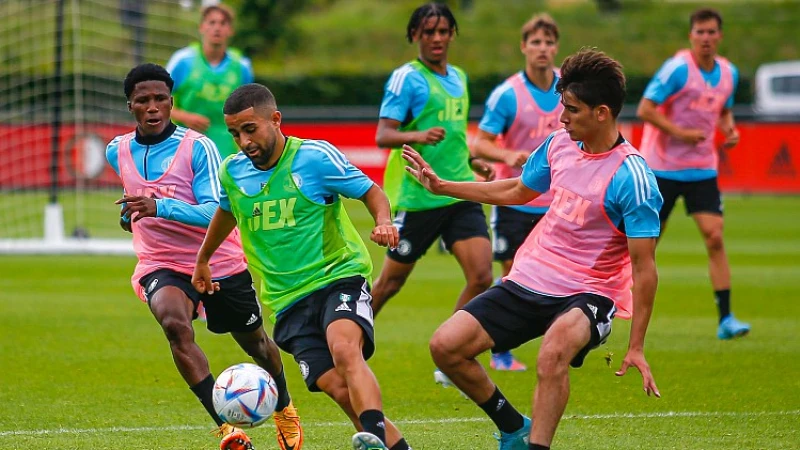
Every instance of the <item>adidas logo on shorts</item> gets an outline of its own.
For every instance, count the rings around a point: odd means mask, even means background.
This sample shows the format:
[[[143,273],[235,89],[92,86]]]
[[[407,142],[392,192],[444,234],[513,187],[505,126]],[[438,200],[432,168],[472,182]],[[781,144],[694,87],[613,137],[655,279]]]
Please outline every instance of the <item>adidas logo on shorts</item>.
[[[251,314],[251,316],[249,320],[247,321],[246,325],[250,325],[254,323],[258,320],[258,318],[255,314]]]

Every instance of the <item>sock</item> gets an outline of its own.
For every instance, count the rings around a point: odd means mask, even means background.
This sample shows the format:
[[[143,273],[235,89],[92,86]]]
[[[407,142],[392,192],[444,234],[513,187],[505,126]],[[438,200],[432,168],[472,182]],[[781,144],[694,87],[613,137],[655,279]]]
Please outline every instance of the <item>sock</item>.
[[[500,431],[507,433],[512,433],[522,428],[524,424],[523,416],[517,411],[496,387],[494,392],[489,400],[479,406],[490,418],[495,424]]]
[[[396,444],[392,446],[389,450],[411,450],[411,448],[407,443],[404,438],[401,438]]]
[[[730,314],[730,288],[725,290],[721,290],[715,291],[715,300],[718,308],[719,314],[719,320],[720,322]]]
[[[532,443],[529,443],[528,446],[528,450],[550,450],[550,447]]]
[[[359,419],[365,432],[371,433],[377,437],[383,442],[385,443],[385,430],[384,415],[382,411],[376,410],[366,410],[359,415]]]
[[[220,427],[224,422],[218,415],[215,410],[213,404],[212,395],[214,383],[213,375],[209,374],[207,377],[194,386],[189,387],[200,401],[216,424]]]
[[[278,393],[278,402],[277,400],[275,411],[279,412],[288,406],[291,401],[291,398],[286,384],[285,375],[285,371],[281,369],[281,373],[277,376],[273,376],[274,381],[275,381]]]

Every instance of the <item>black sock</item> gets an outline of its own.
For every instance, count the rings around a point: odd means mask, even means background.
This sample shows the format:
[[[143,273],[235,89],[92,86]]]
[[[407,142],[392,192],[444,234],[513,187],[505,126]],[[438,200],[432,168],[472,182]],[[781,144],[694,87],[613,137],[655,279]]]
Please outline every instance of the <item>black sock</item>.
[[[275,410],[279,412],[288,406],[291,400],[291,398],[286,384],[285,375],[285,371],[281,369],[281,373],[277,376],[273,376],[274,381],[275,381],[278,393],[278,399]]]
[[[719,320],[720,322],[730,314],[730,288],[725,290],[721,290],[715,291],[715,300],[718,308],[719,314]]]
[[[528,450],[550,450],[550,447],[532,443],[529,443],[528,446]]]
[[[359,419],[365,432],[371,433],[377,437],[383,442],[385,443],[385,430],[384,415],[382,411],[376,410],[366,410],[359,415]]]
[[[214,380],[213,375],[209,374],[207,377],[194,386],[190,387],[192,391],[197,397],[218,426],[222,425],[224,422],[218,415],[214,409],[212,396],[214,384]]]
[[[401,438],[396,444],[392,446],[389,450],[411,450],[411,448],[407,443],[404,438]]]
[[[500,431],[507,433],[512,433],[522,428],[524,424],[523,416],[517,411],[496,387],[494,392],[488,401],[483,404],[479,405],[495,424]]]

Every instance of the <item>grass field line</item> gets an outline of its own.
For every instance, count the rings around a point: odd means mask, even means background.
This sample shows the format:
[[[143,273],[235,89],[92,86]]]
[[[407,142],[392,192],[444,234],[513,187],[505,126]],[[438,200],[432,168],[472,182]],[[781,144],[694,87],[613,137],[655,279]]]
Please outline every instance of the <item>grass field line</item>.
[[[786,410],[784,411],[762,411],[740,412],[710,411],[673,411],[646,413],[622,413],[579,415],[565,415],[563,420],[600,420],[623,419],[655,419],[711,417],[734,417],[738,418],[776,416],[800,416],[800,410]],[[207,425],[184,425],[182,426],[145,427],[76,428],[67,428],[28,430],[0,431],[0,437],[25,436],[36,436],[74,434],[129,433],[160,432],[206,430],[213,428]],[[485,417],[462,417],[460,418],[423,419],[398,420],[394,422],[399,425],[415,425],[461,423],[490,421]],[[318,427],[330,427],[351,426],[350,422],[338,421],[340,422],[322,422],[305,424],[305,426]]]

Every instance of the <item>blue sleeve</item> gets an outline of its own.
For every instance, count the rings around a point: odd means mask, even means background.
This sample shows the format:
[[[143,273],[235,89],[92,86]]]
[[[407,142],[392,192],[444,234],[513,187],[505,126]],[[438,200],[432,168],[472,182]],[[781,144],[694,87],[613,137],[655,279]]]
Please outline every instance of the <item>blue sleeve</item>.
[[[343,153],[326,141],[305,141],[302,147],[303,153],[303,168],[297,171],[302,173],[304,181],[301,187],[302,192],[314,201],[323,202],[325,197],[334,197],[342,195],[348,198],[361,198],[375,183],[350,162]],[[307,182],[314,178],[321,180],[319,184]]]
[[[615,223],[624,222],[625,234],[630,238],[645,238],[658,237],[660,233],[660,225],[659,214],[663,201],[654,175],[641,156],[632,155],[627,157],[612,179],[607,192],[605,203],[611,219]]]
[[[224,186],[220,184],[220,194],[219,207],[227,212],[231,212],[231,207],[230,200]]]
[[[647,86],[644,93],[643,97],[649,99],[657,104],[661,104],[674,94],[681,90],[688,80],[688,66],[682,58],[675,57],[670,59],[665,62]]]
[[[190,225],[207,228],[219,203],[220,192],[219,171],[220,159],[218,150],[212,141],[205,136],[195,140],[192,157],[192,169],[194,173],[192,188],[197,204],[193,205],[176,199],[156,199],[158,217],[176,221]]]
[[[733,88],[730,96],[726,102],[725,107],[727,109],[732,109],[734,105],[734,100],[737,89],[739,82],[739,72],[737,67],[731,63],[729,63],[731,73],[732,77]]]
[[[484,114],[479,124],[479,129],[488,133],[495,135],[499,135],[507,131],[514,121],[516,114],[516,97],[512,86],[508,83],[502,83],[491,93],[486,102],[485,107]]]
[[[107,145],[106,152],[106,158],[109,164],[115,172],[119,175],[118,156],[118,147],[121,136],[117,136]]]
[[[242,71],[242,84],[248,84],[254,82],[254,74],[252,66],[252,63],[250,59],[245,57],[241,57]]]
[[[550,189],[551,177],[551,173],[548,158],[549,147],[554,135],[552,133],[529,157],[522,169],[521,180],[525,186],[539,193],[544,193]]]
[[[383,99],[381,105],[379,116],[381,118],[391,119],[403,122],[411,111],[413,116],[420,111],[414,111],[416,105],[420,104],[421,99],[415,99],[416,92],[423,87],[427,90],[427,84],[419,73],[409,65],[404,65],[394,71],[385,86]],[[427,92],[425,96],[427,101]]]
[[[186,47],[177,51],[172,55],[165,68],[170,74],[174,82],[173,91],[177,89],[187,78],[191,69],[191,59],[189,56],[194,52],[190,47]]]

